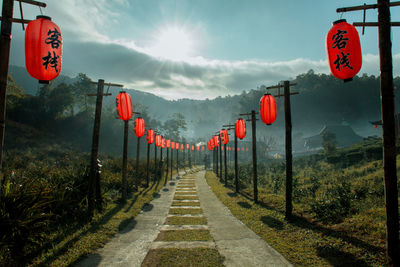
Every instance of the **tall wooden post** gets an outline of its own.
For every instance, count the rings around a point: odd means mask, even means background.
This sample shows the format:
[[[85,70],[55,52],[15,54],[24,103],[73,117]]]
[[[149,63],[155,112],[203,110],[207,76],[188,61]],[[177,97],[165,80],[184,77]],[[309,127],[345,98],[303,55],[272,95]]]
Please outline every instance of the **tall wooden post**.
[[[219,148],[219,160],[220,158],[219,165],[220,169],[219,172],[219,176],[221,180],[223,178],[222,171],[222,144],[221,139],[222,138],[218,137],[220,141]]]
[[[225,143],[224,145],[224,158],[225,174],[225,186],[229,185],[228,184],[228,180],[227,167],[227,148]]]
[[[377,0],[377,5],[372,4],[368,5],[342,8],[338,8],[336,12],[343,12],[359,10],[373,9],[378,8],[378,23],[368,22],[354,23],[355,26],[378,26],[379,51],[380,63],[380,84],[381,106],[381,112],[383,136],[383,160],[385,195],[386,214],[387,252],[388,262],[390,266],[400,266],[400,258],[399,229],[398,194],[397,184],[396,161],[395,113],[393,78],[392,47],[391,40],[391,26],[399,26],[399,23],[392,23],[390,16],[390,6],[400,6],[399,2],[391,2],[388,0]]]
[[[146,171],[146,187],[149,187],[149,173],[150,157],[150,143],[148,143],[147,146],[147,161],[146,168],[147,166]]]
[[[179,155],[178,152],[179,154],[179,149],[176,149],[176,163],[177,177],[179,177]]]
[[[165,180],[169,179],[168,178],[169,172],[169,149],[167,146],[166,150],[167,154],[166,163],[166,175]]]
[[[292,216],[292,208],[293,210],[292,201],[292,179],[293,181],[292,174],[292,126],[291,117],[290,94],[290,86],[289,81],[284,81],[284,98],[285,120],[285,139],[286,161],[286,207],[285,214],[286,220],[290,220]]]
[[[170,164],[171,168],[170,169],[170,178],[172,181],[173,174],[172,176],[173,170],[173,150],[171,147],[171,160]]]
[[[139,187],[141,181],[139,179],[139,167],[140,151],[140,141],[141,137],[138,137],[137,140],[137,149],[136,166],[136,186]]]
[[[3,149],[5,132],[6,108],[6,96],[8,76],[9,60],[11,41],[12,24],[11,20],[13,16],[14,0],[3,0],[2,13],[1,31],[0,44],[0,172],[2,169]]]
[[[162,146],[160,146],[160,163],[158,167],[160,171],[159,170],[160,175],[159,178],[161,182],[162,179],[162,172],[163,160],[162,155],[163,157],[162,152]]]
[[[217,177],[220,177],[219,172],[219,150],[218,152],[219,148],[218,146],[214,147],[217,149],[215,149],[216,159],[216,173]]]
[[[235,164],[235,192],[238,193],[239,193],[239,189],[238,172],[238,157],[237,152],[238,142],[236,132],[235,130],[235,136],[234,140],[235,148],[234,154]]]
[[[386,225],[387,233],[387,251],[389,262],[393,266],[400,266],[400,262],[399,227],[398,196],[397,182],[396,161],[395,119],[394,114],[395,110],[394,97],[393,77],[391,31],[391,22],[390,15],[389,0],[378,0],[378,24],[380,64],[380,74],[381,112],[383,127],[383,160],[384,170],[385,192],[386,215],[387,219]]]
[[[157,156],[157,149],[156,142],[154,142],[154,179],[153,177],[154,181],[155,182],[158,176],[158,172],[156,171],[158,171]]]
[[[188,158],[189,168],[192,168],[191,153],[191,145],[188,150]]]
[[[96,181],[97,177],[99,180],[101,176],[97,176],[96,174],[98,166],[98,161],[97,163],[98,156],[99,142],[100,130],[101,116],[103,96],[104,86],[104,80],[100,79],[97,84],[97,94],[95,116],[93,130],[91,155],[89,177],[88,200],[88,216],[90,220],[92,218],[95,204],[94,195],[94,185],[99,184],[100,186],[100,181]],[[102,202],[101,195],[101,190],[98,197],[96,193],[96,200]],[[96,206],[101,209],[101,203],[96,203]]]
[[[252,148],[253,168],[253,186],[254,202],[257,203],[258,203],[258,183],[257,166],[257,162],[256,143],[256,113],[253,109],[251,112],[252,132]]]
[[[129,121],[124,121],[124,136],[123,153],[123,157],[122,176],[122,187],[123,185],[122,192],[122,200],[125,201],[126,201],[127,195],[127,163],[128,143],[128,135]]]

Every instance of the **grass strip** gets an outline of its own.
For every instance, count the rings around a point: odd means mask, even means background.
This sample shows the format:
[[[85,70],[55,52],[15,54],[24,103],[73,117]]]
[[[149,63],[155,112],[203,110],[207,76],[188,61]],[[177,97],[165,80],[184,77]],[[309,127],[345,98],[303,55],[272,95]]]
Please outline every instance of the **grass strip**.
[[[155,241],[207,241],[212,240],[211,234],[210,234],[209,230],[197,229],[195,230],[189,229],[187,230],[171,230],[161,231]]]
[[[200,202],[174,202],[173,201],[172,206],[200,206]]]
[[[175,195],[174,198],[174,200],[198,200],[198,197],[196,196],[185,196]]]
[[[168,217],[165,223],[167,225],[206,225],[207,223],[207,221],[205,217]]]
[[[105,243],[111,239],[114,235],[125,228],[129,223],[133,221],[134,217],[139,214],[145,204],[150,202],[154,197],[154,193],[159,192],[163,185],[162,183],[158,183],[151,188],[142,188],[123,204],[112,203],[108,205],[102,214],[96,214],[91,223],[85,225],[63,239],[60,243],[54,244],[52,248],[38,257],[32,262],[32,266],[71,266],[76,264],[85,256],[94,252],[99,248],[103,247]]]
[[[144,260],[141,266],[144,267],[151,267],[155,266],[164,267],[177,266],[182,267],[186,266],[199,267],[207,266],[205,267],[221,267],[225,265],[223,265],[224,257],[219,254],[218,250],[209,248],[196,248],[188,249],[166,248],[159,249],[154,249],[149,251]]]
[[[276,208],[277,205],[271,205],[271,203],[277,202],[276,196],[271,194],[259,194],[259,199],[262,199],[263,205],[258,205],[239,194],[235,194],[232,190],[223,186],[213,172],[206,172],[206,181],[216,195],[230,210],[234,215],[293,264],[301,266],[385,266],[385,251],[381,248],[366,242],[348,233],[336,230],[334,226],[328,227],[328,226],[309,221],[297,214],[296,213],[291,223],[286,222],[284,218],[284,212]],[[278,201],[284,207],[284,197]]]
[[[169,210],[169,214],[182,215],[186,214],[193,215],[201,214],[203,213],[202,209],[196,208],[197,209],[185,208],[174,208]]]

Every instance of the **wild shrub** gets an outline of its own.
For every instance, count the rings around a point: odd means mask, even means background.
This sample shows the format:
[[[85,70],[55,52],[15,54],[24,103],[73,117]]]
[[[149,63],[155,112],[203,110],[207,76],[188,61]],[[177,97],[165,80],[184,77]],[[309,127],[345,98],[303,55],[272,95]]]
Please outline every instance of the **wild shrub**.
[[[326,190],[322,191],[321,193],[310,205],[312,212],[314,212],[317,219],[325,223],[337,223],[341,221],[349,215],[355,213],[354,203],[355,199],[349,182],[344,178],[340,178],[336,183],[332,183],[331,187]]]

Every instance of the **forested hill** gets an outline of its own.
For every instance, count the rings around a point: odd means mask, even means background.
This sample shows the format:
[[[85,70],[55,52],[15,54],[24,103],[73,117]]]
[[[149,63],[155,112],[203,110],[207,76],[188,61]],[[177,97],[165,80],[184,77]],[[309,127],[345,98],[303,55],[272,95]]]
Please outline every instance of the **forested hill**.
[[[375,130],[369,122],[380,119],[380,108],[379,77],[363,75],[355,77],[352,82],[344,83],[330,75],[316,74],[311,70],[309,72],[297,76],[293,81],[298,84],[291,90],[300,92],[300,94],[292,96],[291,101],[292,105],[293,137],[299,138],[315,134],[326,124],[339,124],[345,122],[349,123],[360,136],[379,135],[381,129]],[[223,124],[235,122],[239,113],[246,113],[254,109],[259,110],[259,100],[266,91],[263,86],[255,84],[255,89],[243,88],[243,93],[239,95],[220,97],[210,100],[198,100],[184,99],[169,101],[155,95],[136,90],[129,90],[134,104],[147,107],[147,115],[161,123],[169,120],[174,113],[182,113],[187,124],[187,131],[183,134],[187,137],[196,139],[201,138],[207,138],[216,131],[220,129]],[[277,98],[279,112],[276,123],[271,126],[267,126],[261,123],[256,127],[261,140],[265,137],[274,136],[278,143],[282,143],[283,129],[284,125],[283,98]],[[38,95],[38,86],[36,81],[29,77],[24,68],[12,66],[10,70],[16,84],[21,86],[28,94]],[[73,97],[77,102],[65,105],[64,116],[68,116],[71,105],[79,107],[77,94],[81,94],[81,100],[87,92],[83,89],[79,90],[72,89]],[[54,83],[53,88],[64,82],[72,86],[80,77],[60,76]],[[114,96],[105,98],[105,107],[112,111],[118,88],[110,89]],[[395,88],[400,88],[400,79],[398,76],[395,80]],[[82,108],[75,108],[75,117]],[[88,99],[87,105],[95,102]],[[396,104],[399,105],[399,100],[396,96]],[[270,93],[275,94],[276,90]]]

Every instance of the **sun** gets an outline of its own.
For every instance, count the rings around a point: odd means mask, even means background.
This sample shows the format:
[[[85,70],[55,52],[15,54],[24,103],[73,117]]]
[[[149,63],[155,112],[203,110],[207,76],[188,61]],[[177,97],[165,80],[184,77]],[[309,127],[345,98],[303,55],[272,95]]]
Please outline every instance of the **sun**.
[[[177,27],[169,27],[160,31],[156,37],[154,45],[151,47],[150,51],[152,55],[163,58],[175,61],[181,61],[186,60],[190,57],[193,52],[193,40],[190,35],[185,29]]]

